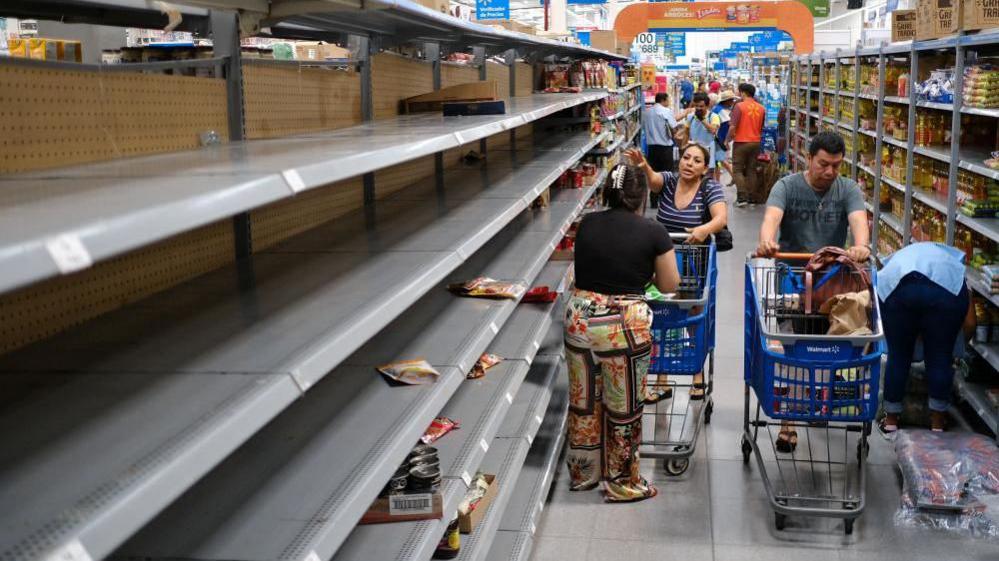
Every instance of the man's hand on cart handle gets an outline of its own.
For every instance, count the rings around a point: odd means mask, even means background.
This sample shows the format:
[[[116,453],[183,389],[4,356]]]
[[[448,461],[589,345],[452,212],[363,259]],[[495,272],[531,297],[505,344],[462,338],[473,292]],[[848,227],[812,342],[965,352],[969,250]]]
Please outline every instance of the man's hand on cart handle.
[[[847,255],[854,261],[858,263],[864,263],[871,257],[871,250],[865,245],[855,245],[847,250]]]
[[[684,243],[691,244],[702,244],[707,240],[710,235],[704,225],[693,228],[685,228],[685,231],[689,233]]]
[[[779,250],[779,244],[773,240],[760,240],[755,256],[765,258],[773,257]]]

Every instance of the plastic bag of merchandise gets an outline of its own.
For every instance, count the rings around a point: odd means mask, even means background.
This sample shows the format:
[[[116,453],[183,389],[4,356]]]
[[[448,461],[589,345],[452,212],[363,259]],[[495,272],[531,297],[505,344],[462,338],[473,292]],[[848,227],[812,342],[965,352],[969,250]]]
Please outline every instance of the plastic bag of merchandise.
[[[901,430],[895,444],[898,463],[903,477],[901,505],[895,517],[896,524],[909,527],[938,529],[971,536],[999,539],[999,449],[991,439],[972,433],[935,432],[923,430]]]

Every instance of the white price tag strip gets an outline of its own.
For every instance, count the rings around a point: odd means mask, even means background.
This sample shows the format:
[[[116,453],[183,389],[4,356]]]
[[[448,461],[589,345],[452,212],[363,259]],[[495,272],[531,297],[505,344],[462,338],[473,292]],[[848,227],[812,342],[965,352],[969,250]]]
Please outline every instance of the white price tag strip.
[[[529,434],[525,434],[525,438],[530,446],[531,445],[533,444],[533,436]]]
[[[304,561],[321,561],[321,560],[318,554],[314,551],[310,551],[308,555],[305,557]]]
[[[532,523],[530,528],[532,536],[533,535],[534,535],[536,531],[536,525],[533,523]]]
[[[538,508],[539,512],[543,512],[544,508],[545,505],[544,500],[539,500],[538,504]]]
[[[45,558],[45,561],[93,561],[90,555],[79,540],[73,540],[59,548]]]
[[[491,330],[494,335],[498,333],[499,329],[495,322],[491,322],[490,327]]]
[[[67,274],[82,270],[91,266],[93,262],[89,253],[78,236],[71,234],[64,234],[46,241],[46,248],[61,274]]]
[[[508,403],[512,404],[513,402],[513,397],[511,393],[507,391],[506,396],[505,396],[508,402]]]
[[[292,192],[292,193],[296,194],[306,189],[304,181],[297,170],[293,169],[282,171],[282,176]]]
[[[543,418],[539,415],[537,415],[536,414],[535,419],[540,425],[543,421]]]
[[[481,439],[479,444],[483,452],[488,452],[489,448],[489,446],[485,439]]]
[[[461,474],[461,478],[467,487],[471,486],[472,479],[470,475],[467,471],[465,471]]]
[[[536,340],[532,342],[536,352],[537,351],[540,349],[540,343]]]
[[[415,514],[431,514],[433,511],[433,495],[429,494],[406,494],[402,495],[389,495],[389,507],[390,515]]]

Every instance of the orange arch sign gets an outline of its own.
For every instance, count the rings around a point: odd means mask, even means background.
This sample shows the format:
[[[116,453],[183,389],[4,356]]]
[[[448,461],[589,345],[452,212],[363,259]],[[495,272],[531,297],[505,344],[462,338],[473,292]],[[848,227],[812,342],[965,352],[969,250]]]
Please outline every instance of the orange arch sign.
[[[662,2],[632,4],[622,10],[615,20],[614,27],[618,40],[630,44],[637,34],[655,29],[670,30],[729,31],[757,31],[776,28],[791,34],[796,54],[810,54],[814,47],[814,35],[813,18],[808,8],[802,3],[795,0],[782,1],[738,2]]]

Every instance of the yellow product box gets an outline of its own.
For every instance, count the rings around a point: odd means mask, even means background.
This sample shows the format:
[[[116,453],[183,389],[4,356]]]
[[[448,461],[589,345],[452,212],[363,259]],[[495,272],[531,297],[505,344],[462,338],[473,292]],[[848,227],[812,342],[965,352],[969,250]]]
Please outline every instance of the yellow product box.
[[[30,38],[28,42],[29,58],[41,60],[58,60],[58,42],[54,40],[41,38]]]
[[[28,58],[29,56],[28,39],[14,38],[8,40],[8,47],[11,57],[17,57]]]

